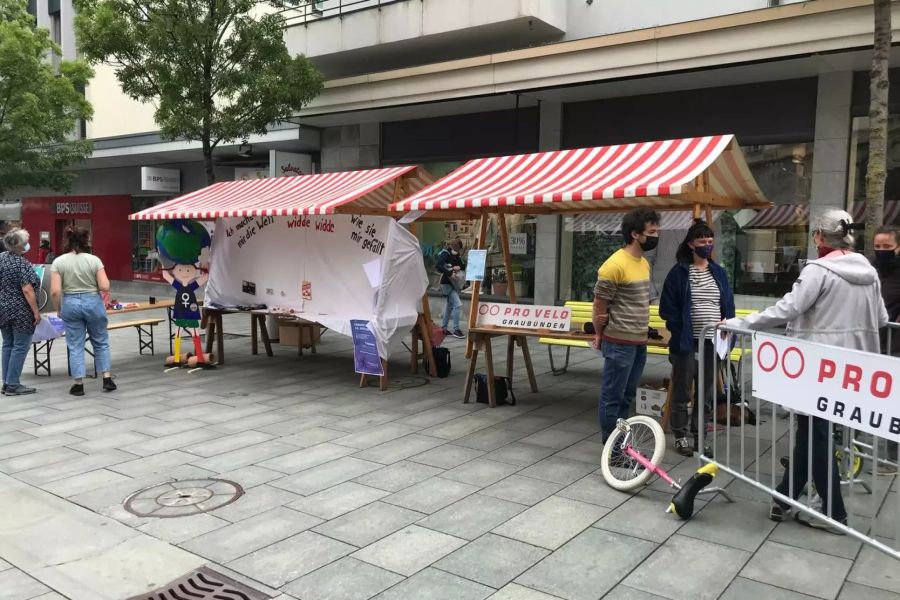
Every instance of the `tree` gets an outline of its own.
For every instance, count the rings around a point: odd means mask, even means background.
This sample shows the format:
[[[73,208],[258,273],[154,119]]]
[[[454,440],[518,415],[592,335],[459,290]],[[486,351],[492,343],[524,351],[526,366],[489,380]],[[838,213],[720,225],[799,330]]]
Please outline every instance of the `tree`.
[[[283,39],[284,17],[278,12],[256,15],[282,4],[276,0],[74,0],[78,13],[75,25],[80,51],[88,61],[112,65],[124,92],[137,101],[156,103],[155,117],[164,138],[201,141],[208,184],[215,181],[212,158],[214,149],[221,143],[245,139],[252,134],[265,134],[270,125],[286,120],[317,95],[324,79],[311,62],[302,56],[290,57]]]
[[[88,141],[72,139],[79,120],[91,118],[92,110],[80,91],[92,75],[90,68],[82,61],[60,61],[56,69],[50,61],[50,52],[60,54],[60,49],[51,41],[48,30],[35,27],[34,19],[27,13],[25,0],[0,0],[0,193],[20,187],[46,187],[56,190],[67,190],[75,174],[65,171],[68,165],[83,161],[90,155],[92,147]]]
[[[883,222],[883,209],[885,185],[887,175],[886,164],[888,125],[889,63],[891,47],[891,0],[874,0],[874,41],[872,66],[870,74],[869,148],[866,178],[865,247],[867,252],[872,252],[875,231]]]

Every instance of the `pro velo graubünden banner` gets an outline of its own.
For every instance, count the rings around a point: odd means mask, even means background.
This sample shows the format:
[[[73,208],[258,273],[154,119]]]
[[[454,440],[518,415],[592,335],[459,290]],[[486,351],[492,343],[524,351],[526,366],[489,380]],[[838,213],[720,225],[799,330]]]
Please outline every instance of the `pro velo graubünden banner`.
[[[571,312],[567,307],[549,306],[543,306],[481,302],[478,307],[476,324],[480,326],[486,325],[522,329],[546,329],[556,331],[566,331],[570,330]]]
[[[900,359],[888,356],[820,344],[779,336],[756,334],[753,341],[753,395],[797,411],[816,416],[885,438],[900,441]]]

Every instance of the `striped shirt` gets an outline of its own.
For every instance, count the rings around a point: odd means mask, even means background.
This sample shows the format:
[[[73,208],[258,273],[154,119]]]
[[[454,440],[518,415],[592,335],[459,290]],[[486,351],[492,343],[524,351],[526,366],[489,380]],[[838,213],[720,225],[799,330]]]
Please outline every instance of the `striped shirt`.
[[[613,342],[631,344],[646,344],[649,324],[650,267],[647,259],[634,257],[623,249],[619,249],[598,270],[598,279],[594,288],[594,296],[608,301],[608,323],[604,329],[603,337]]]
[[[722,318],[719,288],[709,269],[700,269],[692,264],[689,269],[689,281],[691,297],[691,317],[694,338],[699,338],[704,328],[712,324],[718,323]],[[709,331],[708,339],[712,336],[712,330]]]

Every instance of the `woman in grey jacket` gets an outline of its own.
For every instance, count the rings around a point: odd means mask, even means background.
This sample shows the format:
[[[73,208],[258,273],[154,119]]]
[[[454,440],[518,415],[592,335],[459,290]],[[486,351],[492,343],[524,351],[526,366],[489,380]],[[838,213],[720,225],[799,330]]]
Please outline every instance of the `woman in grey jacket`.
[[[793,289],[773,306],[746,318],[727,320],[725,325],[756,330],[767,329],[785,324],[787,336],[834,346],[879,353],[879,328],[886,325],[888,317],[881,295],[879,278],[876,271],[865,257],[853,252],[852,217],[841,209],[826,209],[812,224],[813,240],[818,249],[818,259],[809,261],[794,284]],[[795,499],[799,497],[807,482],[807,451],[810,435],[812,439],[812,478],[822,499],[822,512],[828,514],[830,505],[832,518],[846,525],[847,516],[840,490],[840,481],[834,456],[828,454],[828,441],[832,433],[831,422],[818,417],[799,416],[792,459],[776,491]],[[770,510],[770,519],[778,521],[786,520],[791,511],[791,507],[776,500]],[[839,533],[826,522],[800,513],[795,518],[808,525]],[[790,489],[790,471],[793,471],[793,489]],[[831,473],[830,494],[828,483],[829,469]]]

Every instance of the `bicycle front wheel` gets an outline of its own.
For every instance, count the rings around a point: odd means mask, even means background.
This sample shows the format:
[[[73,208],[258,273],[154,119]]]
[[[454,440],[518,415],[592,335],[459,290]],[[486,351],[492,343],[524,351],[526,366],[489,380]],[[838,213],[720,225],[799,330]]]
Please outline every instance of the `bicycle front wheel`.
[[[625,433],[616,429],[605,443],[601,460],[601,471],[608,485],[620,491],[631,491],[646,484],[652,473],[637,461],[623,453],[621,446]],[[627,420],[632,435],[630,445],[639,453],[648,459],[651,464],[655,466],[661,462],[665,453],[665,435],[659,423],[651,417],[638,415]]]
[[[46,291],[41,287],[38,292],[37,302],[39,310],[43,310],[46,306],[48,301],[48,295]]]

